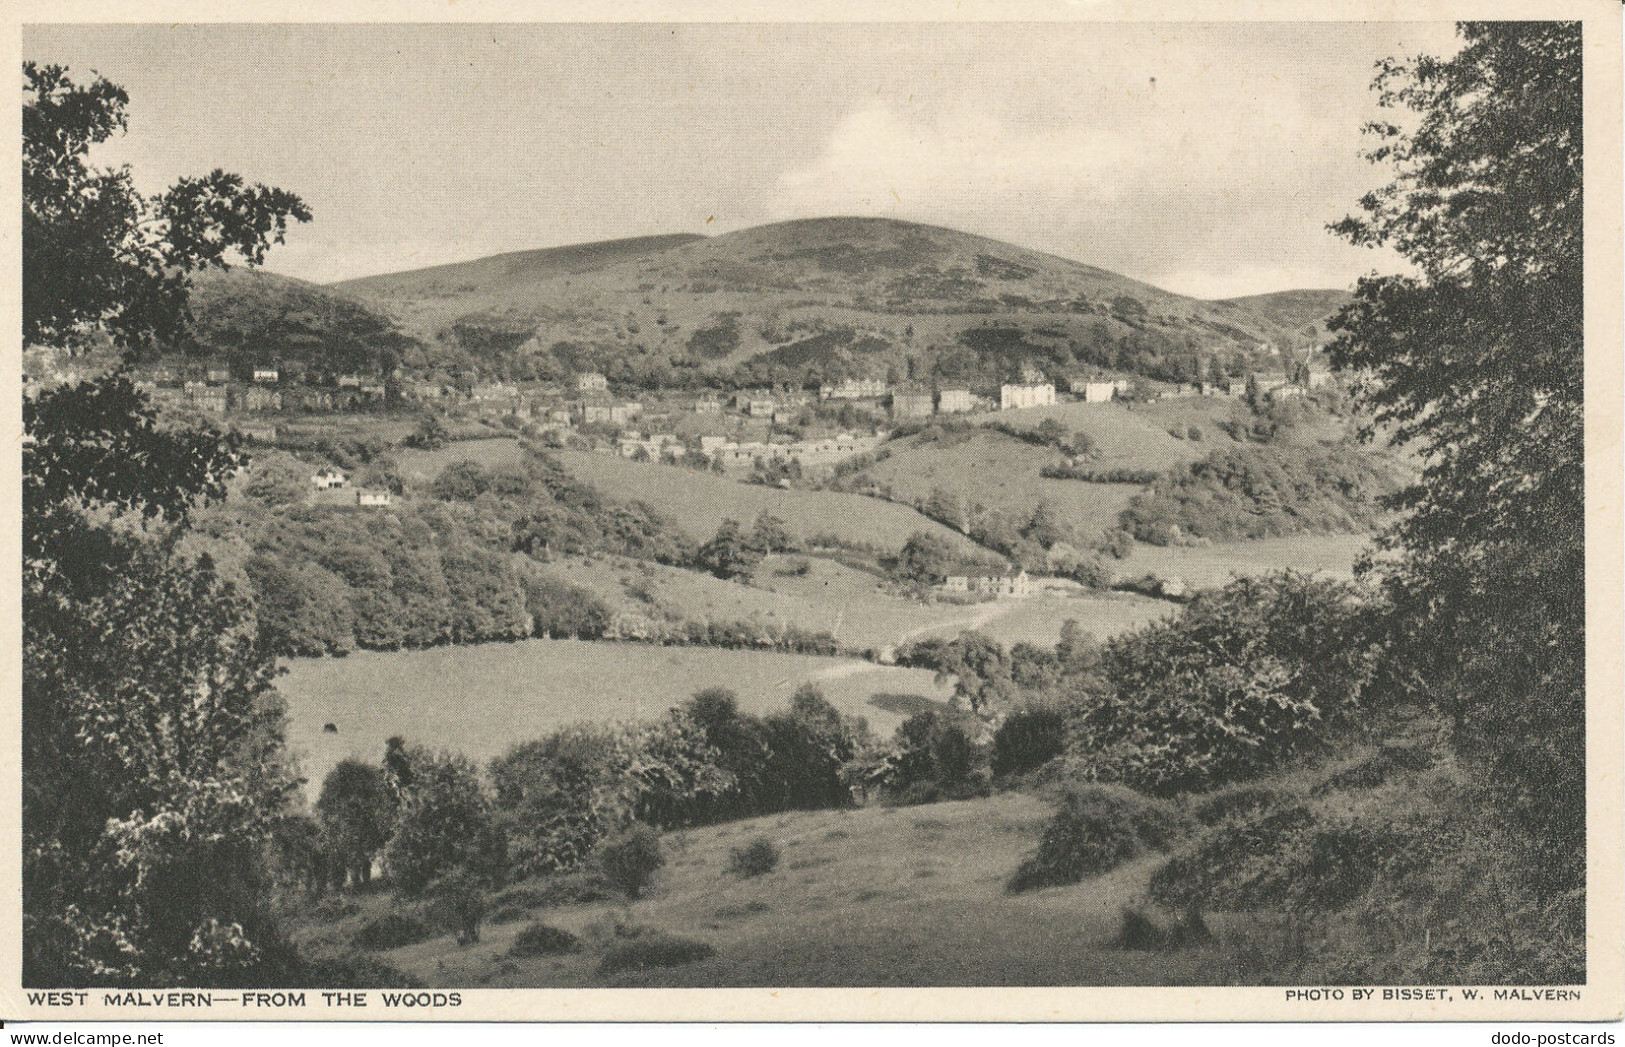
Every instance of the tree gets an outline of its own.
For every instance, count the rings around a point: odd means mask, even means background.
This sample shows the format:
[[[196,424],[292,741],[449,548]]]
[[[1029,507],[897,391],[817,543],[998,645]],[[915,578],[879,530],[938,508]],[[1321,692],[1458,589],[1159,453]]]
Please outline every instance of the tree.
[[[1012,678],[1010,660],[1003,646],[988,635],[977,631],[966,631],[945,646],[935,675],[939,684],[951,677],[955,679],[955,696],[966,700],[973,711],[981,713],[992,711],[1015,696],[1016,687]]]
[[[766,554],[795,551],[800,547],[800,543],[791,532],[787,523],[781,518],[765,512],[758,514],[754,524],[752,542],[755,548]]]
[[[461,871],[488,884],[499,878],[505,861],[505,845],[493,816],[492,803],[472,763],[459,755],[416,747],[400,751],[410,769],[409,784],[402,784],[398,772],[396,778],[399,807],[394,829],[385,850],[385,864],[398,889],[409,895],[422,894],[430,884],[444,876]]]
[[[1450,709],[1462,749],[1480,757],[1490,789],[1549,855],[1566,857],[1555,883],[1583,877],[1585,588],[1584,531],[1581,28],[1577,22],[1461,23],[1464,46],[1454,57],[1384,62],[1374,85],[1384,106],[1410,112],[1411,121],[1373,124],[1371,161],[1391,167],[1395,180],[1361,200],[1363,215],[1346,218],[1333,228],[1355,244],[1392,246],[1414,266],[1414,274],[1363,278],[1353,302],[1334,319],[1333,364],[1370,377],[1356,389],[1397,442],[1414,444],[1425,464],[1420,480],[1392,500],[1404,513],[1383,542],[1404,555],[1379,574],[1392,605],[1389,669]]]
[[[282,243],[289,220],[310,221],[311,214],[298,197],[284,190],[245,184],[242,178],[217,169],[206,176],[183,178],[163,193],[147,199],[136,191],[130,169],[97,170],[85,163],[89,148],[126,129],[128,94],[99,76],[89,85],[74,84],[63,66],[23,63],[23,337],[26,344],[67,345],[88,330],[105,329],[121,347],[132,350],[179,342],[185,328],[190,274],[207,267],[222,267],[233,253],[249,264],[259,264],[272,243]]]
[[[316,805],[329,848],[342,863],[343,873],[353,885],[370,883],[373,860],[389,840],[393,828],[394,802],[385,774],[381,768],[351,758],[338,763],[325,779]]]
[[[953,552],[946,540],[936,535],[917,530],[908,538],[899,554],[893,572],[897,577],[924,584],[936,584],[945,579],[953,563]]]
[[[738,522],[732,519],[725,519],[720,525],[714,537],[696,552],[696,564],[722,579],[732,579],[751,576],[762,559],[762,554],[746,536]]]
[[[1059,420],[1052,418],[1046,418],[1037,425],[1035,433],[1044,443],[1058,447],[1062,445],[1067,436],[1065,428]]]
[[[24,978],[30,984],[237,984],[278,979],[273,960],[283,951],[265,902],[262,855],[293,780],[281,757],[281,706],[272,689],[274,653],[254,635],[251,608],[204,557],[176,553],[195,506],[224,496],[226,478],[242,464],[235,441],[212,430],[162,427],[123,373],[48,392],[24,405],[23,558]],[[182,181],[150,200],[135,193],[129,170],[97,171],[86,165],[87,150],[125,127],[126,92],[103,79],[76,86],[61,66],[23,66],[23,332],[26,343],[76,350],[100,335],[130,354],[177,340],[186,326],[189,274],[234,258],[256,264],[292,219],[310,218],[299,198],[219,172]]]

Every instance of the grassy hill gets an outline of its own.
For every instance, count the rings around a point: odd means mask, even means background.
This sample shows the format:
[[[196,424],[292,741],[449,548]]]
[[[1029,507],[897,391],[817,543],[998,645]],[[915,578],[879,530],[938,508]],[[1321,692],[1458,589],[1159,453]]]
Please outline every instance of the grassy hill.
[[[380,303],[398,314],[415,329],[428,333],[464,314],[500,307],[512,300],[525,301],[536,282],[600,269],[615,263],[651,255],[704,238],[694,234],[667,234],[514,252],[416,270],[354,279],[333,284],[333,288],[355,297]]]
[[[1306,328],[1319,327],[1322,321],[1352,299],[1347,290],[1331,289],[1296,289],[1292,290],[1221,300],[1212,303],[1218,311],[1244,319],[1247,323],[1268,325],[1287,330],[1296,329],[1310,335]]]
[[[1117,526],[1118,516],[1139,488],[1130,484],[1100,484],[1041,478],[1039,469],[1063,461],[1054,449],[1035,446],[998,432],[972,430],[952,439],[925,440],[910,436],[886,445],[886,456],[846,479],[860,489],[873,485],[903,505],[925,505],[937,490],[959,500],[968,512],[977,507],[1029,515],[1038,504],[1047,502],[1082,539],[1094,538]]]
[[[1061,374],[1080,365],[1170,375],[1216,355],[1229,359],[1250,354],[1259,343],[1294,337],[1334,306],[1340,292],[1310,291],[1214,303],[1185,297],[1083,263],[954,230],[886,219],[838,217],[776,223],[708,238],[655,237],[509,255],[337,284],[366,299],[418,334],[548,376],[590,367],[645,386],[670,380],[672,361],[722,371],[755,361],[746,378],[885,373],[988,383],[1033,364]]]
[[[674,520],[679,527],[698,540],[708,540],[726,517],[748,525],[762,512],[787,520],[791,531],[804,540],[830,534],[847,543],[891,551],[899,549],[916,530],[942,537],[967,557],[987,554],[967,538],[909,508],[853,494],[785,489],[743,483],[715,475],[670,466],[635,462],[615,456],[579,451],[561,451],[556,457],[579,479],[614,499],[646,501]]]
[[[524,922],[488,925],[479,944],[461,949],[447,936],[382,953],[380,958],[430,985],[485,987],[1107,985],[1224,984],[1247,978],[1215,946],[1172,953],[1131,952],[1113,946],[1122,906],[1137,901],[1154,860],[1138,862],[1084,884],[1011,896],[1003,885],[1042,829],[1049,806],[1031,795],[1009,793],[985,799],[907,808],[882,807],[774,816],[668,834],[663,842],[669,862],[650,896],[635,903],[594,903],[549,909],[536,915],[588,943],[579,954],[511,959],[505,955]],[[708,943],[715,955],[689,964],[603,976],[596,969],[605,947],[614,944],[616,921]],[[727,871],[731,848],[762,834],[775,841],[784,856],[775,872],[745,880]],[[342,920],[308,928],[299,937],[303,949],[336,949],[379,904],[362,898],[359,911]]]

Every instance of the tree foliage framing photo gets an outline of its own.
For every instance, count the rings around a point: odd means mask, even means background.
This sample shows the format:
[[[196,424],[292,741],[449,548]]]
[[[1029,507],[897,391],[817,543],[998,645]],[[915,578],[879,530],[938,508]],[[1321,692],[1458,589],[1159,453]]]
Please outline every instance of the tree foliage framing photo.
[[[289,956],[267,912],[262,863],[266,839],[296,782],[284,759],[273,655],[256,639],[250,603],[220,578],[209,558],[176,551],[193,506],[223,496],[226,478],[243,462],[235,442],[210,429],[166,428],[120,367],[105,376],[44,392],[24,405],[23,556],[23,815],[24,983],[31,985],[264,983]],[[127,93],[103,78],[77,84],[63,67],[23,65],[23,324],[25,343],[76,352],[109,337],[128,359],[172,342],[185,327],[189,274],[237,260],[256,265],[294,222],[311,218],[299,197],[221,172],[181,180],[157,197],[139,195],[127,168],[99,169],[88,163],[89,150],[126,128]]]
[[[1581,26],[1566,22],[1474,22],[1457,26],[1464,45],[1454,57],[1385,62],[1374,86],[1396,119],[1367,127],[1377,143],[1368,158],[1393,170],[1394,180],[1361,200],[1363,213],[1335,224],[1334,231],[1356,244],[1392,247],[1412,266],[1408,274],[1362,278],[1353,301],[1334,321],[1333,363],[1364,376],[1361,393],[1375,411],[1374,424],[1420,452],[1421,477],[1390,501],[1402,514],[1381,542],[1399,558],[1374,568],[1391,603],[1388,667],[1397,683],[1427,695],[1450,711],[1459,747],[1478,758],[1486,786],[1549,858],[1551,890],[1584,884],[1585,703],[1584,342]]]

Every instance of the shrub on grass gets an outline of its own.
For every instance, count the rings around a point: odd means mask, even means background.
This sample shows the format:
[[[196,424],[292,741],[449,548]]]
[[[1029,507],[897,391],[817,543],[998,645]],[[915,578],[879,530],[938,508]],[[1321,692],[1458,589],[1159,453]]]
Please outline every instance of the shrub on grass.
[[[595,850],[596,864],[605,881],[632,899],[640,897],[664,862],[658,834],[650,827],[641,823],[635,823],[623,831],[603,841]]]
[[[730,857],[730,871],[742,878],[750,878],[767,874],[776,868],[780,859],[779,849],[766,837],[758,836],[746,845],[732,849]]]
[[[716,951],[710,944],[667,934],[663,932],[647,932],[619,942],[605,953],[598,966],[598,973],[604,975],[637,970],[676,966],[709,958]]]
[[[1170,920],[1161,920],[1139,907],[1127,906],[1122,909],[1120,930],[1116,942],[1119,948],[1135,950],[1167,950],[1191,946],[1212,940],[1213,936],[1204,919],[1199,906],[1192,905],[1183,914]]]
[[[534,922],[519,930],[507,954],[513,957],[529,957],[571,954],[581,951],[582,943],[578,937],[566,931],[538,922]]]
[[[1040,887],[1076,883],[1085,877],[1105,872],[1122,862],[1146,852],[1163,848],[1186,827],[1183,818],[1171,804],[1135,793],[1124,786],[1091,784],[1068,789],[1042,836],[1037,850],[1023,861],[1009,883],[1009,889],[1017,892]]]
[[[344,956],[306,959],[296,985],[289,987],[304,988],[361,989],[372,988],[421,988],[424,984],[381,960],[363,954],[353,953]]]
[[[1245,818],[1252,817],[1274,806],[1294,801],[1294,795],[1276,786],[1245,783],[1219,789],[1196,800],[1191,807],[1192,816],[1204,826],[1212,826],[1237,817]]]
[[[368,920],[361,924],[352,937],[351,942],[358,949],[370,951],[389,950],[427,940],[435,935],[435,928],[416,911],[391,911]]]
[[[1017,709],[1010,713],[993,736],[992,771],[995,777],[1022,774],[1035,769],[1062,753],[1065,747],[1065,718],[1061,710],[1052,706],[1035,705]]]
[[[1151,876],[1150,887],[1153,898],[1168,904],[1201,903],[1217,909],[1283,909],[1308,916],[1342,910],[1358,900],[1379,877],[1400,875],[1427,862],[1436,842],[1433,833],[1418,826],[1387,822],[1380,824],[1355,815],[1320,812],[1302,804],[1288,804],[1212,828],[1189,853],[1172,858]]]

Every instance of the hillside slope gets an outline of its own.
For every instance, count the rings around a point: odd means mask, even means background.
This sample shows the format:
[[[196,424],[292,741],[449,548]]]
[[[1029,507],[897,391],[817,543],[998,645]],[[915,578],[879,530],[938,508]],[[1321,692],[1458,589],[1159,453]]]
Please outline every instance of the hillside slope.
[[[596,367],[616,380],[646,385],[670,382],[674,366],[732,370],[748,363],[742,379],[806,381],[864,373],[991,384],[1033,365],[1057,375],[1088,367],[1174,378],[1192,377],[1215,356],[1228,365],[1254,354],[1260,343],[1291,339],[1335,305],[1337,291],[1308,291],[1215,303],[1189,298],[1077,261],[945,228],[878,218],[837,217],[788,221],[705,238],[661,237],[501,256],[455,265],[344,283],[421,335],[501,359],[512,369],[550,376]]]
[[[420,331],[429,332],[465,313],[500,307],[510,299],[524,300],[534,285],[553,278],[593,271],[616,263],[658,253],[705,238],[694,234],[667,234],[512,252],[467,261],[343,281],[330,286],[335,290],[385,306]]]
[[[582,451],[560,451],[555,455],[573,475],[611,498],[648,501],[697,541],[709,540],[726,517],[748,526],[763,512],[785,519],[792,534],[805,541],[820,535],[832,535],[847,543],[895,553],[916,530],[938,535],[966,557],[985,557],[989,554],[962,535],[907,508],[854,494],[786,489],[742,483],[712,474],[663,465],[637,463],[618,457]]]

